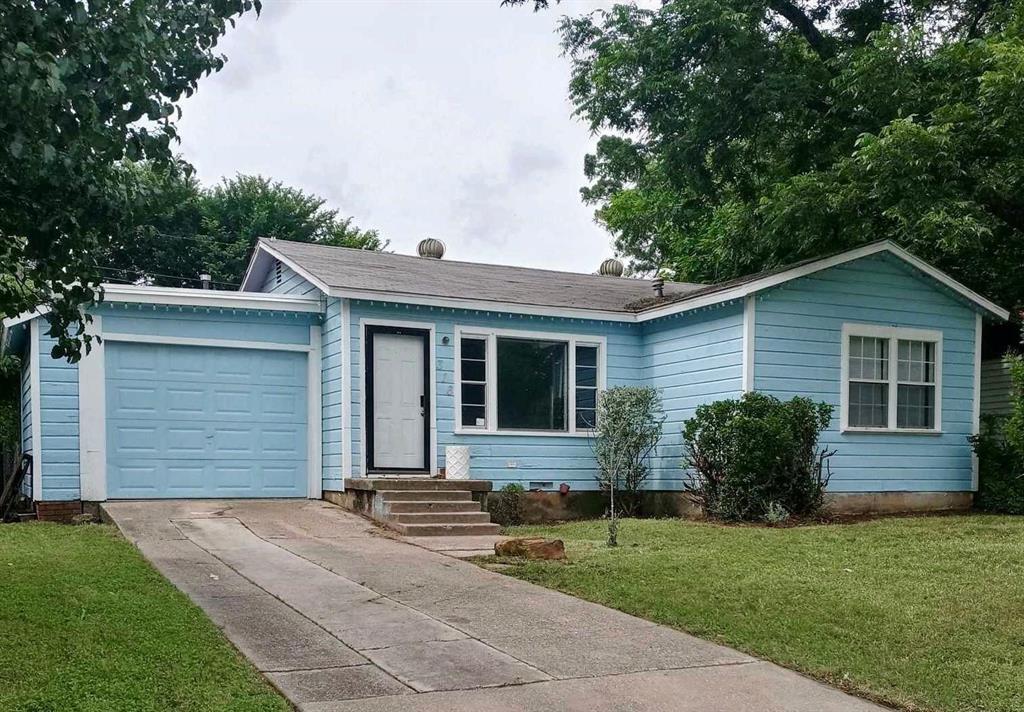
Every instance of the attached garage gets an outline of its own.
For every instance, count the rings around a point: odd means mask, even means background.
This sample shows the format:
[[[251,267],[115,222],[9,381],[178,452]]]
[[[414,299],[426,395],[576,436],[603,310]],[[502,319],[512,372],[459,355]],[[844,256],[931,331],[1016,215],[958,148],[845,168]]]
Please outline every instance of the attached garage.
[[[106,347],[107,496],[112,499],[218,497],[305,497],[308,492],[308,354],[300,352],[145,343],[109,342]]]

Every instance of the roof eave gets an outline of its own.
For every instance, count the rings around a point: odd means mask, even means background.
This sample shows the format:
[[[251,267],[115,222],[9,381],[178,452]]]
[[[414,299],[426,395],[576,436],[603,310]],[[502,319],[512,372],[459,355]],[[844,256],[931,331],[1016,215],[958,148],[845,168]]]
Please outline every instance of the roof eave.
[[[600,321],[634,322],[637,314],[626,311],[616,311],[505,302],[414,294],[366,290],[355,290],[335,287],[329,289],[328,294],[333,297],[404,304],[415,304],[435,307],[541,316],[586,319]]]

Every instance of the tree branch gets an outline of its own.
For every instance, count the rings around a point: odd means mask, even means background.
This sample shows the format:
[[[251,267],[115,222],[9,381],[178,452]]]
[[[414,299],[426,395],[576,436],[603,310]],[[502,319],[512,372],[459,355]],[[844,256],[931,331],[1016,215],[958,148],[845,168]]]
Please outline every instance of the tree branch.
[[[826,60],[833,58],[834,51],[827,41],[804,11],[789,0],[768,0],[768,7],[786,19],[804,38],[821,59]]]

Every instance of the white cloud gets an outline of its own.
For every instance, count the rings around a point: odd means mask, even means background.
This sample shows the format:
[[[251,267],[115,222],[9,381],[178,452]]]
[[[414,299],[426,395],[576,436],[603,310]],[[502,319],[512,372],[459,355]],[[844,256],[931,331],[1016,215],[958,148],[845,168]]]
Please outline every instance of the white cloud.
[[[208,184],[239,172],[262,174],[319,194],[362,227],[379,229],[397,251],[412,253],[417,240],[429,235],[445,240],[452,258],[590,271],[611,252],[609,236],[592,221],[592,208],[579,200],[583,157],[593,144],[586,127],[572,117],[566,96],[570,65],[560,54],[555,28],[559,16],[591,10],[600,3],[568,1],[547,12],[502,8],[499,0],[286,2],[265,0],[262,18],[246,17],[219,45],[230,61],[222,72],[201,81],[199,93],[183,105],[182,152]]]

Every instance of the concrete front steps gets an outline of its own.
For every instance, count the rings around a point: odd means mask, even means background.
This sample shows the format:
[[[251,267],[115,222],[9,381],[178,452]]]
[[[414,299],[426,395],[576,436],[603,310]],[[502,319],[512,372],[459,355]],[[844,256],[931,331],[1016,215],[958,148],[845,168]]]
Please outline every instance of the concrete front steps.
[[[445,480],[426,478],[405,478],[376,477],[345,479],[345,493],[325,493],[325,498],[365,515],[405,536],[468,536],[497,535],[500,526],[491,523],[489,514],[485,509],[486,497],[491,488],[490,481],[468,480]]]

